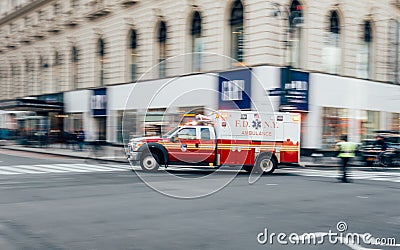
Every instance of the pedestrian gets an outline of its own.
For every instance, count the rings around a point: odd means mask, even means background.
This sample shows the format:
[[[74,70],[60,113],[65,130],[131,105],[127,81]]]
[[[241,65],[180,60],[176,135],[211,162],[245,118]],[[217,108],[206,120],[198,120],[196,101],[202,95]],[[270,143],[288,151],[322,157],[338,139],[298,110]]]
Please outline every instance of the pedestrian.
[[[77,141],[79,145],[79,151],[82,151],[83,149],[83,147],[85,139],[85,134],[83,130],[84,129],[80,129],[77,134]]]
[[[381,135],[377,135],[376,138],[375,142],[373,144],[374,147],[379,147],[383,150],[381,151],[385,151],[387,149],[387,145],[385,141],[383,136]]]
[[[357,148],[357,144],[356,143],[348,142],[347,135],[343,135],[341,138],[341,141],[336,144],[337,149],[339,150],[339,154],[336,156],[341,159],[342,163],[341,169],[342,171],[342,177],[338,179],[342,182],[347,183],[345,182],[350,182],[347,176],[347,173],[348,163],[350,159],[355,157],[355,152]]]
[[[78,146],[77,135],[78,137],[78,131],[76,130],[72,132],[71,132],[70,136],[72,137],[70,139],[72,142],[71,141],[72,145],[72,150],[75,150],[73,151],[77,150]]]

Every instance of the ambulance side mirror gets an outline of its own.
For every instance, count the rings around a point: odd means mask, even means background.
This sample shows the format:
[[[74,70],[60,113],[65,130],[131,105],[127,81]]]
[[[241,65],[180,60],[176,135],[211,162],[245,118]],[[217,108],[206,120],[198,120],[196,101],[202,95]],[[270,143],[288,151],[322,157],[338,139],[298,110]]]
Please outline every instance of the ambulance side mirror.
[[[171,142],[176,142],[177,141],[175,136],[172,136],[170,139]]]

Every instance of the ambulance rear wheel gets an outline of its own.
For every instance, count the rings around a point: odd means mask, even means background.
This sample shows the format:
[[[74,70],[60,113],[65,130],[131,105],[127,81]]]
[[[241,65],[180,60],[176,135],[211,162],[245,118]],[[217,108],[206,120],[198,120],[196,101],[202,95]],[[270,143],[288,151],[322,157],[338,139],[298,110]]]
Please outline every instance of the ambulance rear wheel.
[[[273,155],[265,154],[263,155],[261,155],[258,157],[254,167],[257,172],[267,174],[272,174],[277,167],[278,164],[276,159]]]
[[[141,157],[140,164],[143,171],[148,172],[152,172],[157,171],[160,165],[159,162],[160,162],[158,156],[149,152],[147,152]]]

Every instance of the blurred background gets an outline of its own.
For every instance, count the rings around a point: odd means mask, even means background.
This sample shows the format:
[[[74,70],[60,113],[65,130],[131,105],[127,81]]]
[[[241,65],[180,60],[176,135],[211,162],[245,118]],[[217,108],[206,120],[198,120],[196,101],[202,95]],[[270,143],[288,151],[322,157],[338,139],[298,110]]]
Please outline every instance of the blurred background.
[[[399,77],[400,1],[394,0],[335,1],[319,0],[96,0],[0,0],[0,139],[30,145],[63,142],[72,134],[84,131],[86,141],[100,140],[107,144],[122,145],[125,138],[133,136],[158,135],[168,128],[195,113],[207,114],[208,110],[232,108],[225,101],[235,102],[235,108],[246,110],[259,109],[269,111],[302,112],[301,148],[304,155],[317,150],[331,150],[341,135],[347,134],[350,140],[356,142],[374,138],[376,130],[400,131],[400,82]],[[175,82],[174,91],[157,92],[162,85],[171,81]],[[153,102],[148,102],[155,93],[160,96]],[[210,91],[195,91],[200,88]]]

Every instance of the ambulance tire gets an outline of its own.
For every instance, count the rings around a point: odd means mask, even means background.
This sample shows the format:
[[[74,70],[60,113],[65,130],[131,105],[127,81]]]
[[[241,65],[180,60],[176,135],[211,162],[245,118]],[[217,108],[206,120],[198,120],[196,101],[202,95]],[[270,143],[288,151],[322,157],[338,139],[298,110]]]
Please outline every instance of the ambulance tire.
[[[154,172],[158,170],[160,165],[160,161],[158,156],[155,154],[150,153],[152,152],[144,152],[140,160],[140,165],[143,171],[148,172]]]
[[[278,165],[278,163],[276,159],[273,155],[267,154],[263,154],[259,156],[258,156],[254,167],[257,173],[270,174],[272,174],[277,167]]]

